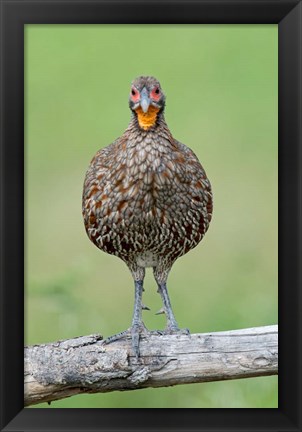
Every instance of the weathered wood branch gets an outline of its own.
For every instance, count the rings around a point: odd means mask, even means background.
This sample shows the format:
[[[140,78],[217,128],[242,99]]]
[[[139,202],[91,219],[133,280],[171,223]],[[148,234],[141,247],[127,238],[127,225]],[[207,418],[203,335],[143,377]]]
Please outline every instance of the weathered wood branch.
[[[160,387],[181,384],[273,375],[278,373],[278,325],[269,326],[213,333],[169,336],[155,335],[142,338],[140,346],[141,356],[138,360],[132,355],[130,339],[121,340],[108,344],[104,344],[100,335],[93,335],[41,345],[25,347],[25,406],[57,400],[81,393],[107,392],[117,390],[130,390],[148,387]]]

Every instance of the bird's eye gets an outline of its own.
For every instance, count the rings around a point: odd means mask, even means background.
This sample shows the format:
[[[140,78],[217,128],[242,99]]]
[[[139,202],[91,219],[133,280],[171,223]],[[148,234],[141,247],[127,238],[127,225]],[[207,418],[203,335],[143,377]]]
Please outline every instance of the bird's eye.
[[[161,96],[161,92],[159,88],[160,87],[156,87],[154,88],[153,88],[150,95],[152,99],[156,101],[157,103],[160,100]]]
[[[132,87],[130,93],[130,97],[133,103],[137,103],[139,101],[140,95],[139,91],[137,90],[135,89],[137,88]]]
[[[140,99],[140,95],[139,91],[134,88],[131,88],[131,96],[130,96],[132,101],[135,103],[137,103],[139,100]]]

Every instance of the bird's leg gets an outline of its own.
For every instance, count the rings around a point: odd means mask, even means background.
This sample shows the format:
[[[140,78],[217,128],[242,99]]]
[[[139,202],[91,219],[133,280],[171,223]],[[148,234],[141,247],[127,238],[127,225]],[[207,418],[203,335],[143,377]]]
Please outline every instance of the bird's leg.
[[[134,308],[131,327],[128,329],[115,335],[111,336],[103,341],[107,344],[120,339],[131,336],[132,342],[132,348],[137,358],[139,357],[139,344],[140,334],[148,332],[142,320],[142,310],[149,310],[149,308],[142,303],[143,283],[144,271],[141,275],[141,271],[140,273],[141,279],[138,280],[134,279],[135,289],[135,295]]]
[[[163,310],[159,311],[161,314],[161,312],[165,313],[167,320],[166,332],[176,332],[180,330],[179,328],[172,309],[169,296],[168,294],[166,282],[161,282],[163,283],[158,283],[158,291],[161,296],[164,305]]]
[[[189,329],[180,329],[175,318],[171,305],[170,299],[168,293],[166,281],[168,276],[169,269],[166,271],[159,267],[153,268],[154,276],[158,286],[158,292],[161,296],[163,304],[163,308],[158,311],[157,314],[165,313],[167,320],[167,324],[165,329],[162,333],[171,334],[176,333],[180,333],[189,334]]]
[[[132,342],[132,348],[136,356],[139,357],[139,345],[140,333],[148,331],[147,330],[142,320],[142,309],[146,307],[142,303],[143,281],[135,281],[135,295],[134,308],[131,329],[130,327],[131,332]]]

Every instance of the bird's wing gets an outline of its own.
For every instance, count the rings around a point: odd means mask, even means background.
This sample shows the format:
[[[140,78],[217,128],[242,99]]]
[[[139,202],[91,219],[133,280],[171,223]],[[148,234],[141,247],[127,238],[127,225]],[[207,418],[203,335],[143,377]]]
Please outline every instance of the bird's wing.
[[[200,196],[206,201],[207,205],[208,221],[210,222],[212,216],[213,206],[212,188],[209,179],[208,179],[205,171],[194,152],[190,148],[176,140],[175,141],[175,145],[178,150],[184,155],[185,159],[185,163],[183,164],[185,171],[184,177],[186,182],[189,186],[188,193],[193,198]]]
[[[108,178],[110,175],[110,169],[112,165],[112,161],[117,150],[120,140],[120,137],[108,146],[99,150],[93,158],[86,173],[83,190],[82,203],[82,211],[86,228],[94,226],[96,215],[99,213],[102,203],[106,198],[107,188],[111,186]]]

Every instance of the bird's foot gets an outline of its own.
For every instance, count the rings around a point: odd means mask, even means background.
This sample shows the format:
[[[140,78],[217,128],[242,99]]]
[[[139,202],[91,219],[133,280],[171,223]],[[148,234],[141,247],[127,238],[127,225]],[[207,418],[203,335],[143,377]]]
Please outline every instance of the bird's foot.
[[[157,334],[165,335],[178,334],[190,335],[190,332],[188,328],[180,329],[176,321],[172,316],[170,319],[168,319],[166,327],[164,330],[156,330]],[[156,314],[157,315],[162,314],[166,314],[166,310],[163,306]]]
[[[181,329],[175,324],[173,324],[169,323],[164,330],[158,332],[163,335],[172,335],[176,334],[183,335],[190,335],[190,332],[188,328]]]
[[[103,340],[104,345],[105,344],[109,344],[109,343],[117,341],[128,337],[131,336],[130,329],[130,328],[126,330],[111,336],[110,336]]]
[[[103,341],[106,345],[107,344],[123,339],[132,339],[132,348],[136,358],[138,358],[140,353],[139,352],[139,343],[141,335],[148,335],[149,333],[148,329],[145,326],[143,322],[139,323],[135,323],[128,329],[115,335],[111,336],[107,338]]]

